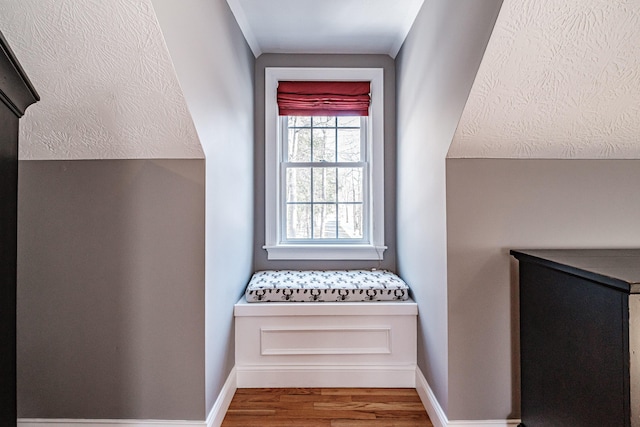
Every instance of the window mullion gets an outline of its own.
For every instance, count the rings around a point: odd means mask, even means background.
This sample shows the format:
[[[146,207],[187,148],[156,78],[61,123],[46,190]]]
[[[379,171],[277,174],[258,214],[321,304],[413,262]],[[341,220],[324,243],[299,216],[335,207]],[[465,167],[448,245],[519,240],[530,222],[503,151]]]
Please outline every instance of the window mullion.
[[[281,242],[287,239],[287,224],[286,219],[288,214],[287,195],[287,181],[286,176],[287,172],[286,163],[288,160],[289,145],[288,141],[289,137],[288,124],[288,118],[285,116],[279,116],[281,128],[280,143],[281,151],[278,155],[280,160],[279,176],[280,182],[279,189],[278,202],[280,207],[279,222],[279,228],[278,237]]]
[[[335,209],[336,231],[335,238],[339,240],[339,229],[340,225],[339,216],[339,196],[338,198],[339,193],[338,188],[339,190],[339,167],[336,166],[335,171],[336,180],[335,185]],[[339,145],[338,132],[338,119],[336,116],[335,123],[335,157],[334,159],[336,164],[338,164],[338,149]]]
[[[314,169],[311,165],[310,172],[310,203],[310,228],[311,226],[310,232],[311,240],[315,240],[315,211],[314,206]],[[314,163],[314,120],[312,116],[310,119],[310,159],[309,159],[312,164]]]
[[[367,162],[340,162],[336,163],[330,162],[284,162],[281,164],[285,167],[294,168],[331,168],[335,167],[340,168],[363,168],[367,166]]]
[[[367,230],[366,234],[371,242],[373,232],[372,228],[371,205],[372,193],[370,172],[371,160],[369,146],[369,133],[370,129],[369,122],[369,117],[361,116],[360,121],[361,130],[360,137],[361,159],[366,164],[363,168],[362,185],[362,208],[363,231]]]

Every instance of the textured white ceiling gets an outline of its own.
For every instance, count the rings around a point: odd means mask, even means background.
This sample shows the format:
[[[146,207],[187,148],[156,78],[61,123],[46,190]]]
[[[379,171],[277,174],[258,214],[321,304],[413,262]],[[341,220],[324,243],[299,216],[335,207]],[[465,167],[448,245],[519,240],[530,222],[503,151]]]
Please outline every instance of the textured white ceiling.
[[[236,0],[227,0],[256,58],[262,53],[339,53],[386,54],[395,57],[411,27],[424,0]]]
[[[20,159],[54,159],[200,158],[204,157],[201,147],[153,10],[149,0],[0,0],[0,28],[41,97],[41,101],[29,108],[20,123]]]
[[[448,157],[523,158],[640,158],[640,0],[505,0],[449,151]]]

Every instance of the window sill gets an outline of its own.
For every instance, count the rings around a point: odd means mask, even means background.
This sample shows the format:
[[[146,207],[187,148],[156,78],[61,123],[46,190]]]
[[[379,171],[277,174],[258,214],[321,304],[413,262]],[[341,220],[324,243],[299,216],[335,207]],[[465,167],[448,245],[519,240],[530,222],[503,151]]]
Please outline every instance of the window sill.
[[[388,248],[385,246],[361,245],[290,245],[264,246],[263,248],[267,250],[269,260],[382,260],[384,251]]]

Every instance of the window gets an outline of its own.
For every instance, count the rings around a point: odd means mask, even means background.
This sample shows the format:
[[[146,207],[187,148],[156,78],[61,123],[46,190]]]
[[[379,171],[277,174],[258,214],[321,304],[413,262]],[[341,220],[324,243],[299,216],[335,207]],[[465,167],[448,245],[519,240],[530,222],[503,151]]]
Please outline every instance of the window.
[[[381,259],[384,251],[383,206],[383,128],[382,69],[351,69],[267,68],[265,76],[265,218],[266,222],[265,245],[269,259]],[[276,98],[278,84],[283,81],[370,81],[371,104],[365,116],[332,115],[331,111],[323,112],[324,116],[288,115],[279,116]]]
[[[282,143],[282,181],[284,186],[282,190],[283,232],[282,241],[286,243],[315,243],[321,240],[325,241],[363,243],[367,242],[368,197],[366,147],[366,119],[358,116],[280,116]]]

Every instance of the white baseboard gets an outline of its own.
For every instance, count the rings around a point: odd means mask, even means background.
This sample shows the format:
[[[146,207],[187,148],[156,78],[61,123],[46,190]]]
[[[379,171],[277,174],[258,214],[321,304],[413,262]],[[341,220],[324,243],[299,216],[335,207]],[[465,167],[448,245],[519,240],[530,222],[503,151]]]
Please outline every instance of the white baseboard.
[[[43,419],[21,418],[17,420],[17,427],[112,427],[201,427],[205,427],[205,421],[173,421],[151,420],[123,420],[101,419]]]
[[[449,424],[447,417],[421,371],[419,367],[416,367],[416,390],[421,400],[434,427],[447,427]]]
[[[454,421],[450,421],[448,425],[451,427],[463,426],[466,427],[507,427],[518,426],[522,422],[518,419],[511,420],[476,420]]]
[[[211,411],[210,412],[206,422],[206,427],[220,427],[223,421],[230,404],[237,389],[237,377],[236,368],[234,367],[231,371],[221,390]]]
[[[317,365],[289,366],[270,366],[266,365],[250,366],[236,366],[238,388],[329,387],[338,387],[415,388],[415,365],[388,366],[390,365],[373,366]]]
[[[156,420],[126,420],[104,419],[45,419],[21,418],[17,420],[17,427],[220,427],[229,406],[237,388],[236,383],[236,370],[233,368],[223,386],[213,407],[208,416],[206,421],[178,421]]]
[[[407,367],[371,366],[357,367],[351,366],[339,367],[335,366],[263,367],[233,367],[206,421],[123,420],[104,419],[100,420],[72,419],[43,419],[21,418],[17,420],[17,427],[220,427],[237,388],[272,387],[404,387],[411,388],[415,387],[434,427],[515,427],[522,421],[517,419],[503,420],[448,420],[446,415],[420,369],[412,365]]]
[[[451,421],[447,418],[446,414],[440,405],[435,395],[426,380],[420,369],[416,367],[416,389],[434,427],[499,427],[511,427],[519,425],[521,420],[517,419],[499,420],[455,420]]]

